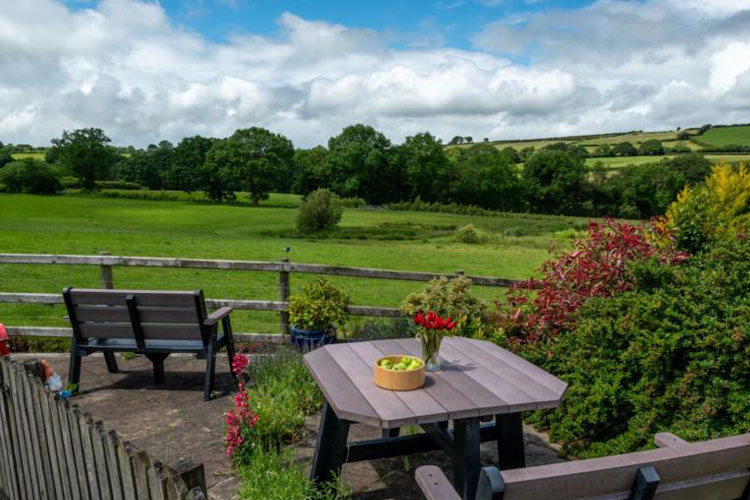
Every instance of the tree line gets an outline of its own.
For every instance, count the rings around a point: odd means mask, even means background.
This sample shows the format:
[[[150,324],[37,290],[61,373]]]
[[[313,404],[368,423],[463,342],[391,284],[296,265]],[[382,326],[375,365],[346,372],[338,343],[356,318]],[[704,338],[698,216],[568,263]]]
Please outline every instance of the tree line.
[[[446,149],[439,139],[427,132],[407,137],[402,144],[394,144],[372,126],[357,124],[345,128],[324,146],[297,150],[288,138],[259,127],[238,130],[228,138],[186,137],[176,145],[162,140],[143,149],[113,147],[109,138],[101,129],[89,128],[63,132],[45,152],[45,162],[30,160],[11,162],[0,170],[0,181],[11,191],[23,191],[23,176],[60,178],[69,185],[91,190],[108,180],[108,187],[118,187],[118,183],[128,183],[154,190],[202,191],[215,202],[234,201],[237,192],[247,192],[255,205],[273,192],[306,194],[323,187],[344,198],[358,198],[370,206],[417,200],[429,203],[471,205],[492,210],[554,214],[635,217],[642,218],[661,213],[685,185],[700,182],[710,170],[710,163],[700,155],[688,154],[646,165],[628,166],[613,172],[601,166],[587,167],[584,160],[591,155],[586,148],[564,142],[554,143],[540,149],[507,147],[501,150],[490,144],[480,143]],[[598,152],[621,156],[631,155],[634,146],[620,143]],[[641,144],[641,154],[664,154],[646,141]],[[55,190],[54,179],[48,179],[47,192]],[[3,156],[0,147],[0,167]]]

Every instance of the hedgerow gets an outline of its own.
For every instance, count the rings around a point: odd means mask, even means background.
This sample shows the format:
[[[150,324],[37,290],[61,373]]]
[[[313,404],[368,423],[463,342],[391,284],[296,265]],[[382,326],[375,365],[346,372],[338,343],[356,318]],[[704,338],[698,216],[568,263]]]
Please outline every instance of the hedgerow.
[[[552,438],[563,443],[562,452],[583,457],[607,455],[651,447],[654,433],[668,430],[687,440],[701,440],[750,431],[750,297],[747,293],[750,283],[750,242],[745,239],[724,242],[705,255],[694,257],[689,265],[675,267],[652,260],[637,264],[632,268],[638,284],[636,289],[608,298],[594,298],[580,308],[575,328],[542,349],[526,348],[525,356],[569,383],[569,389],[559,409],[535,417],[535,423],[550,430]]]

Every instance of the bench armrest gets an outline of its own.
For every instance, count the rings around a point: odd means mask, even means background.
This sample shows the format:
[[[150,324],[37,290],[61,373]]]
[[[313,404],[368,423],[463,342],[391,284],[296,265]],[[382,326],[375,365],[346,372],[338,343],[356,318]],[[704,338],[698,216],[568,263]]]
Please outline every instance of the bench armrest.
[[[428,465],[417,468],[416,473],[416,481],[427,500],[462,500],[456,492],[453,486],[441,470],[437,466]]]
[[[221,320],[232,312],[233,309],[230,307],[222,307],[209,315],[204,321],[204,326],[213,326],[217,324]]]
[[[691,445],[686,441],[671,433],[665,432],[663,433],[657,433],[654,438],[654,441],[657,447],[662,448],[679,448]]]

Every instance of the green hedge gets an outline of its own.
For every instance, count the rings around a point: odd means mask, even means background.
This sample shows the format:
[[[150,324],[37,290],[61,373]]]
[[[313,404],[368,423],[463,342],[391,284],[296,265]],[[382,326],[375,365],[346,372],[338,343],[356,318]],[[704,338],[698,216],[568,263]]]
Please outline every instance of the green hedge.
[[[687,440],[701,440],[750,431],[750,265],[750,241],[723,241],[708,253],[691,258],[685,266],[671,267],[651,262],[633,267],[638,283],[636,290],[606,299],[592,299],[580,309],[576,328],[560,337],[555,344],[526,349],[524,356],[567,381],[570,387],[559,409],[532,416],[532,422],[550,429],[552,438],[563,443],[563,453],[586,457],[607,455],[651,447],[655,432],[670,431]]]

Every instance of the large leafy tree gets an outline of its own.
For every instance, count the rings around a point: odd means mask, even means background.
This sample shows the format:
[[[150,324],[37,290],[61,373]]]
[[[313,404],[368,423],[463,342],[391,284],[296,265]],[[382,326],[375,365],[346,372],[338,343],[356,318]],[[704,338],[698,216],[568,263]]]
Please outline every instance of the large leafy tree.
[[[499,151],[493,146],[485,144],[478,144],[460,151],[456,159],[456,169],[457,177],[454,183],[454,197],[457,202],[466,205],[477,205],[492,209],[511,210],[518,207],[520,200],[520,182],[516,166],[508,155]]]
[[[52,139],[54,154],[62,166],[72,174],[80,179],[84,189],[94,189],[96,179],[105,178],[117,159],[116,151],[109,145],[111,141],[100,128],[84,128],[71,131],[63,131],[62,136],[58,138]]]
[[[333,190],[343,196],[358,196],[370,203],[377,204],[401,198],[404,181],[402,165],[403,156],[399,154],[391,154],[391,143],[382,133],[369,126],[358,124],[346,128],[337,136],[330,138],[328,145],[329,152],[327,162],[331,173]]]
[[[630,142],[627,141],[618,143],[613,146],[611,151],[613,156],[634,156],[638,155],[638,151]]]
[[[546,213],[561,213],[573,214],[582,212],[582,198],[587,187],[586,178],[587,172],[583,160],[564,151],[549,149],[545,149],[536,153],[526,161],[523,171],[523,177],[526,182],[527,192],[532,203],[532,209]]]
[[[171,163],[166,174],[166,183],[169,188],[191,192],[200,189],[200,170],[204,163],[208,152],[216,140],[199,136],[183,138],[178,145],[172,150],[171,159]]]
[[[220,201],[226,192],[237,188],[248,192],[253,204],[257,205],[262,199],[267,199],[270,192],[278,183],[278,179],[282,172],[290,172],[294,151],[292,142],[283,136],[258,127],[254,127],[247,129],[239,129],[228,139],[214,145],[207,155],[203,171],[213,185],[205,187],[217,194]]]
[[[407,137],[403,145],[406,179],[409,191],[406,195],[412,199],[418,197],[425,201],[436,201],[443,202],[447,201],[449,188],[452,178],[452,165],[445,153],[442,142],[427,132]]]
[[[303,194],[307,194],[318,189],[330,187],[330,174],[326,160],[328,155],[327,149],[321,145],[311,149],[301,149],[296,151],[293,158],[294,171],[291,189],[293,193]]]

